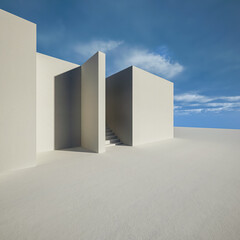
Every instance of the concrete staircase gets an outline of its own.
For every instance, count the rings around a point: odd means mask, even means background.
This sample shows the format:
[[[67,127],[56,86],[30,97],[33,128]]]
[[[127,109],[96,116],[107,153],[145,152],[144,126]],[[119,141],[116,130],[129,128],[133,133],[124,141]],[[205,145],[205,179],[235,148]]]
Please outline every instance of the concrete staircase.
[[[106,139],[105,144],[106,142],[106,147],[114,146],[119,145],[123,144],[122,143],[112,130],[108,127],[106,127]]]

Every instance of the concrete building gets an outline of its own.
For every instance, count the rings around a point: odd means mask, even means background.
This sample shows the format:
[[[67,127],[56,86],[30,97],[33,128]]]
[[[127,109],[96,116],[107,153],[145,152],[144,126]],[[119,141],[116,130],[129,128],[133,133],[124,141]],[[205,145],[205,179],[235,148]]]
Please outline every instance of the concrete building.
[[[93,152],[104,152],[105,148],[105,58],[105,53],[98,52],[81,66],[41,54],[37,53],[37,143],[37,152],[49,151],[81,146]]]
[[[107,98],[106,96],[107,116],[107,125],[113,130],[123,143],[132,146],[161,140],[173,137],[173,83],[136,67],[132,66],[107,78],[106,86]]]
[[[105,54],[99,51],[81,66],[36,52],[36,25],[32,23],[0,9],[0,68],[0,173],[7,170],[23,168],[35,165],[37,152],[49,151],[77,147],[81,147],[93,152],[100,153],[104,152],[106,147],[122,143],[126,145],[134,146],[173,137],[173,83],[135,67],[130,67],[107,78],[105,74]]]

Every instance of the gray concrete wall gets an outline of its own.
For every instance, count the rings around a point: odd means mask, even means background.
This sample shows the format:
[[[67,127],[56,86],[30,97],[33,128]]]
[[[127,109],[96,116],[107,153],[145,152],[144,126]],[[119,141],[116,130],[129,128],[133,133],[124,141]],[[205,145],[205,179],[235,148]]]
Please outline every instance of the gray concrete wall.
[[[66,148],[77,147],[81,145],[81,92],[81,67],[79,67],[59,75],[55,77],[55,149],[62,149]]]
[[[98,52],[81,66],[81,143],[83,147],[92,151],[100,153],[105,151],[105,80],[105,54],[101,52]]]
[[[133,111],[132,92],[132,67],[130,67],[117,73],[107,78],[106,83],[106,112],[107,124],[115,133],[124,144],[131,145],[133,144],[133,132],[132,123],[133,119],[132,115]]]
[[[4,171],[32,166],[36,164],[36,26],[35,24],[13,15],[2,10],[0,10],[0,69],[1,67],[0,76],[0,172]]]
[[[133,145],[136,145],[153,142],[169,138],[173,138],[173,83],[162,78],[145,71],[136,67],[133,67]]]
[[[79,65],[39,53],[37,53],[37,152],[51,151],[54,150],[54,131],[55,127],[54,114],[54,80],[55,76],[75,68],[79,66]]]

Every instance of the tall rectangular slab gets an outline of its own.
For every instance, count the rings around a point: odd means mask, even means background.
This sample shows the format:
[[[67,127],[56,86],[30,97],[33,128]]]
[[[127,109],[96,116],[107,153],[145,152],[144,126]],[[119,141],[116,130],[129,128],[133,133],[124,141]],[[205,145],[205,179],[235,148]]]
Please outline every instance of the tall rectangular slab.
[[[105,54],[101,52],[98,52],[81,66],[81,143],[82,147],[90,150],[94,152],[100,153],[105,151],[105,80]]]
[[[36,25],[32,23],[2,10],[0,10],[0,172],[12,169],[22,168],[32,166],[36,164]]]
[[[136,67],[133,67],[133,145],[137,145],[141,144],[148,143],[170,138],[173,138],[173,83],[155,75],[145,71]]]

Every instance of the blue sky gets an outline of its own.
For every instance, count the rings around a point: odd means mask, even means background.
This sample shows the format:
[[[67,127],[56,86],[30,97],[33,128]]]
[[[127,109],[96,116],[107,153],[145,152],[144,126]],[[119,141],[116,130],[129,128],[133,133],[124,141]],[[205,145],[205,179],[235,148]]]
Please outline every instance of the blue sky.
[[[240,32],[239,28],[240,18],[240,0],[234,0],[163,0],[123,0],[119,1],[107,0],[70,0],[66,1],[60,0],[0,0],[0,8],[24,18],[37,24],[38,40],[37,47],[39,52],[80,64],[90,57],[97,49],[107,53],[107,75],[111,74],[131,65],[137,66],[174,82],[175,86],[175,126],[202,127],[231,128],[240,129]]]

